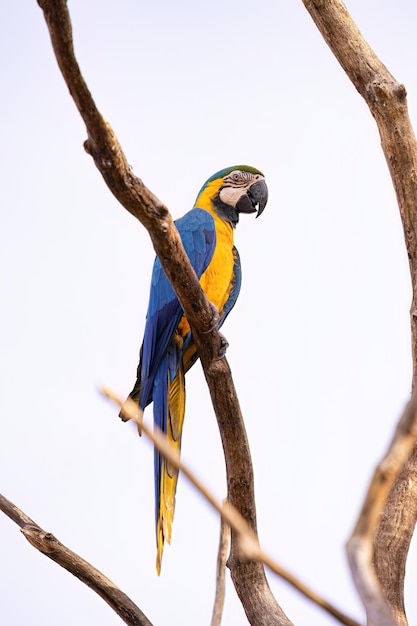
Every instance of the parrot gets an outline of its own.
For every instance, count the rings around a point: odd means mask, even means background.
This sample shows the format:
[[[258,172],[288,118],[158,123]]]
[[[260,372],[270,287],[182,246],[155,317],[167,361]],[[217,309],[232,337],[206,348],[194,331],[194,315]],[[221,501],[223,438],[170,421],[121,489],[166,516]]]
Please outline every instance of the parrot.
[[[243,164],[222,169],[209,178],[199,191],[193,208],[181,218],[174,222],[187,255],[208,300],[218,311],[217,324],[220,328],[237,300],[241,285],[241,267],[239,254],[234,244],[234,231],[241,214],[257,213],[258,218],[264,210],[268,199],[268,190],[264,175],[257,169]],[[198,359],[190,327],[175,293],[157,256],[152,271],[150,293],[143,340],[140,352],[136,383],[128,396],[137,406],[137,422],[142,423],[144,409],[153,401],[154,427],[159,428],[173,446],[180,452],[185,409],[185,374]],[[160,575],[164,542],[170,543],[172,528],[178,472],[155,448],[154,453],[155,520],[157,549],[156,568]],[[119,416],[123,418],[123,408]]]

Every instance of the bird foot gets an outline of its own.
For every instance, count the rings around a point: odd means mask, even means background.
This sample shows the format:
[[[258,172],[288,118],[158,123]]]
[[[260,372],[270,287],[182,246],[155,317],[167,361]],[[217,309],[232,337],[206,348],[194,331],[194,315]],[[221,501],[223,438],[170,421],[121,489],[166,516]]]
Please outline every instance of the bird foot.
[[[211,302],[209,302],[212,312],[213,326],[209,330],[204,332],[204,334],[207,334],[218,328],[221,318],[217,307]],[[220,345],[219,352],[218,356],[213,361],[218,361],[224,358],[229,344],[225,336],[219,333],[220,341]]]
[[[208,331],[204,331],[204,334],[208,334],[217,328],[220,322],[220,317],[218,309],[212,302],[209,302],[210,307],[212,311],[212,316],[213,322],[214,322],[212,326]]]
[[[123,405],[120,412],[119,411],[119,416],[122,420],[124,422],[130,421],[130,420],[134,421],[137,425],[139,437],[140,436],[142,435],[142,426],[144,411],[138,407],[136,415],[133,417],[128,416],[126,412],[123,411]]]
[[[229,346],[229,344],[226,338],[223,334],[219,333],[220,340],[220,344],[219,353],[218,357],[213,360],[218,361],[222,359],[225,358],[227,349]]]
[[[142,425],[144,412],[140,409],[138,409],[138,413],[136,414],[134,422],[135,421],[136,422],[139,436],[142,436]]]

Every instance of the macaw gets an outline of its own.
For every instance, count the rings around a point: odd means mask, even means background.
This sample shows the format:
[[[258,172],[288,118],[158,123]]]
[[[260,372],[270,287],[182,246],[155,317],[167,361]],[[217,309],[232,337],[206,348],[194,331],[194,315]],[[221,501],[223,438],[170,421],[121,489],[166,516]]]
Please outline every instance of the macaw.
[[[223,169],[209,178],[198,193],[193,209],[175,222],[189,260],[209,301],[217,307],[219,318],[218,327],[222,325],[237,299],[241,284],[241,271],[239,255],[234,245],[234,230],[239,220],[240,213],[257,213],[257,217],[262,213],[267,203],[268,191],[263,174],[253,167],[240,165]],[[144,408],[153,401],[154,424],[165,434],[169,442],[179,451],[185,411],[185,374],[198,358],[190,327],[175,293],[157,257],[154,263],[151,281],[150,295],[143,341],[141,348],[136,382],[129,396],[138,406],[137,420],[142,421]],[[170,542],[178,472],[155,448],[154,455],[156,539],[157,545],[156,569],[160,573],[164,541]]]

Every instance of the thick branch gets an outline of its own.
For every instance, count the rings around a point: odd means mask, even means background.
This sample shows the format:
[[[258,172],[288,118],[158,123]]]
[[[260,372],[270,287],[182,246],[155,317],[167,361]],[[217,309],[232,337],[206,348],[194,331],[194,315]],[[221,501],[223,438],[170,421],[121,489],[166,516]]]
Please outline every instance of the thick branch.
[[[408,254],[413,291],[411,314],[413,365],[413,390],[417,381],[417,143],[408,115],[405,87],[395,80],[364,39],[341,0],[302,0],[327,43],[358,91],[362,95],[378,125],[382,146],[396,193],[402,221],[406,246]],[[367,608],[370,621],[375,624],[388,623],[375,613],[378,603],[374,602],[379,594],[379,608],[386,615],[385,601],[387,601],[397,624],[406,624],[403,596],[405,565],[408,548],[417,518],[417,508],[415,504],[415,493],[417,458],[417,448],[412,445],[408,448],[408,456],[398,455],[393,476],[379,480],[378,471],[371,485],[365,506],[349,545],[349,550],[354,578]],[[367,564],[372,562],[376,568],[367,569]],[[359,557],[352,563],[353,552]],[[373,591],[370,595],[365,592],[373,587]],[[392,541],[393,537],[401,538],[401,541]],[[388,613],[387,619],[393,619]]]
[[[416,489],[417,475],[415,466],[407,467],[413,462],[417,436],[417,398],[413,397],[398,424],[395,434],[387,452],[375,471],[360,515],[353,533],[347,545],[348,555],[357,586],[367,608],[369,624],[380,625],[406,624],[404,605],[403,585],[397,583],[404,580],[404,569],[416,513]],[[407,471],[408,481],[403,480],[403,470]]]
[[[128,596],[98,570],[62,544],[50,533],[43,530],[21,510],[0,494],[0,509],[21,528],[23,534],[32,546],[67,570],[92,589],[107,602],[126,624],[133,626],[153,626],[147,618]]]
[[[413,388],[417,380],[417,188],[417,142],[408,114],[405,87],[396,81],[365,40],[341,0],[302,0],[322,35],[355,87],[365,100],[378,125],[382,147],[390,172],[397,198],[403,225],[405,241],[409,259],[413,290],[413,303],[411,309],[413,360],[414,365]]]
[[[253,486],[252,464],[244,425],[229,368],[226,359],[215,362],[221,345],[218,331],[213,328],[213,312],[201,289],[182,246],[180,238],[166,207],[156,198],[132,172],[112,130],[99,113],[81,73],[74,54],[71,23],[65,0],[38,0],[46,19],[57,61],[76,105],[87,127],[88,139],[85,145],[86,149],[92,156],[109,188],[122,205],[148,229],[156,252],[167,275],[175,290],[193,331],[194,338],[210,390],[222,437],[226,458],[228,489],[228,498],[244,516],[256,531],[256,513]],[[236,545],[232,539],[232,552],[231,563],[233,580],[250,622],[260,626],[273,623],[286,625],[291,624],[278,605],[269,588],[262,564],[252,561],[241,565],[235,553]],[[234,428],[230,429],[229,423],[234,423]]]
[[[398,624],[406,626],[403,585],[396,585],[397,581],[403,581],[405,577],[405,569],[406,561],[417,515],[417,459],[416,436],[414,434],[414,444],[401,472],[394,483],[381,515],[381,521],[378,526],[374,542],[376,546],[384,546],[384,550],[375,550],[375,571],[378,578],[382,582],[387,601],[392,610]],[[417,421],[414,414],[414,429]]]
[[[205,332],[213,327],[213,313],[202,291],[185,253],[177,230],[167,209],[132,171],[112,129],[99,112],[79,69],[74,53],[70,18],[65,0],[39,0],[38,3],[43,10],[57,61],[70,92],[86,127],[88,139],[84,146],[94,159],[96,165],[111,191],[124,208],[137,218],[149,231],[153,244],[168,277],[175,285],[176,291],[191,324],[199,324]]]
[[[241,514],[255,532],[257,528],[254,489],[254,482],[250,451],[239,403],[227,360],[223,359],[206,364],[204,369],[212,400],[218,421],[226,462],[228,490],[228,500]],[[233,582],[250,623],[261,626],[273,623],[282,624],[290,624],[280,609],[276,607],[266,579],[263,564],[258,561],[242,560],[239,553],[238,536],[232,532],[231,539],[231,552],[228,562]],[[264,613],[259,613],[259,605],[264,607]],[[277,622],[270,622],[272,614]]]

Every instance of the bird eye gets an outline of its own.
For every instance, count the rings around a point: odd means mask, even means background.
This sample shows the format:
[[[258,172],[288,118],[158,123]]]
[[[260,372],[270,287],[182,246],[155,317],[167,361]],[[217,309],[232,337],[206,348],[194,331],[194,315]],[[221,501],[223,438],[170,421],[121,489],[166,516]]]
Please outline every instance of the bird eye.
[[[240,180],[240,177],[238,173],[234,173],[233,176],[233,180],[237,182],[238,181]]]

